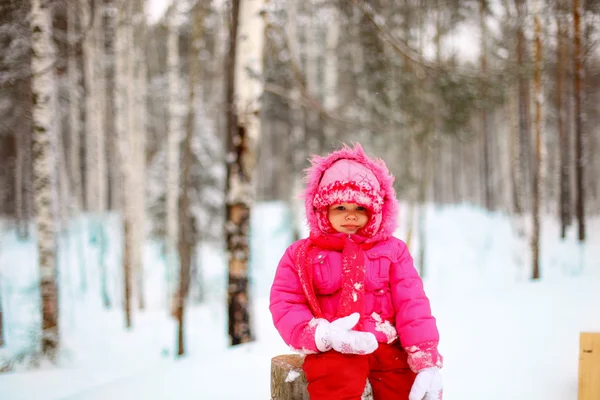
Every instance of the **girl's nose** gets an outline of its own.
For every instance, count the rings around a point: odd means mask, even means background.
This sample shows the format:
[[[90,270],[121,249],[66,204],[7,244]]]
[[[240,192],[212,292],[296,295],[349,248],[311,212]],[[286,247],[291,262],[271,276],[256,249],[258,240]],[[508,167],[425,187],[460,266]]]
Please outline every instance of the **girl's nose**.
[[[352,212],[350,212],[346,215],[346,219],[356,219],[356,214]]]

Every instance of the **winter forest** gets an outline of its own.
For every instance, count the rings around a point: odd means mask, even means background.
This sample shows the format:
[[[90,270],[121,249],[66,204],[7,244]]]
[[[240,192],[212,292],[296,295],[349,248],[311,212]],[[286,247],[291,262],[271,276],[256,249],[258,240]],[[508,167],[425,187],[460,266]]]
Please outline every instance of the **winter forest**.
[[[0,388],[3,376],[60,367],[75,357],[74,320],[110,315],[123,333],[156,328],[145,319],[152,313],[161,314],[167,322],[169,349],[145,347],[171,360],[187,355],[193,311],[213,302],[223,315],[211,330],[224,337],[227,347],[254,343],[258,318],[252,295],[271,283],[252,274],[260,269],[252,243],[262,243],[260,252],[275,244],[255,238],[276,219],[290,242],[305,235],[302,199],[303,172],[312,154],[324,154],[346,143],[360,142],[368,153],[384,159],[396,179],[395,187],[401,206],[400,229],[422,277],[435,279],[435,248],[428,245],[437,229],[431,219],[436,212],[464,207],[489,216],[503,216],[517,242],[517,263],[530,283],[544,280],[544,231],[554,225],[552,243],[569,240],[588,249],[600,208],[600,0],[0,0]],[[580,257],[577,247],[569,247],[565,259]],[[271,272],[285,247],[267,263]],[[207,248],[220,256],[205,257]],[[276,354],[263,354],[265,364]]]

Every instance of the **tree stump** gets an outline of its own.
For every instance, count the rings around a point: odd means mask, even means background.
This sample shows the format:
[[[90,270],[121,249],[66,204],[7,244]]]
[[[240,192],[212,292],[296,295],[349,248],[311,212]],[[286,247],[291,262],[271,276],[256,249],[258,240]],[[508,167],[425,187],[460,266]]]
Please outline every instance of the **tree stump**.
[[[292,354],[280,355],[272,358],[271,363],[271,400],[309,400],[306,378],[302,369],[302,365],[304,360],[303,356]]]
[[[272,358],[271,363],[271,400],[310,400],[307,389],[307,382],[302,367],[304,357],[296,354],[288,354],[286,355],[280,355]],[[367,380],[365,390],[362,396],[362,400],[371,400],[373,399],[370,385]]]

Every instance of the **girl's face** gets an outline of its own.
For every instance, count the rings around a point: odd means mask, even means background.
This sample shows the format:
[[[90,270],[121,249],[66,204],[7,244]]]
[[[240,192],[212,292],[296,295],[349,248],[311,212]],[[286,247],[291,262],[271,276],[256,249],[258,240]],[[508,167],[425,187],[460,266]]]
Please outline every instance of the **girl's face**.
[[[337,232],[349,234],[355,234],[360,229],[365,226],[369,219],[369,216],[366,208],[355,203],[341,203],[329,206],[328,211],[328,219],[332,226]]]

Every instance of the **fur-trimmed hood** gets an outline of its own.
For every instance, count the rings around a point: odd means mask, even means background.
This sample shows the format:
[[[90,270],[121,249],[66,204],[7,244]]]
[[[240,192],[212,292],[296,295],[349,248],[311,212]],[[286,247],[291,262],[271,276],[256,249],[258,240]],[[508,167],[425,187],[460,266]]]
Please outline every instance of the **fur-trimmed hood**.
[[[357,191],[362,191],[363,195],[373,199],[375,205],[370,207],[376,214],[371,217],[377,219],[374,232],[369,235],[369,242],[383,240],[393,235],[397,226],[398,210],[398,205],[393,184],[394,178],[389,172],[383,160],[376,158],[369,158],[360,144],[356,143],[353,149],[346,145],[324,157],[316,155],[311,159],[311,166],[306,171],[306,188],[303,195],[305,203],[306,215],[310,230],[314,233],[323,233],[321,217],[315,203],[320,204],[322,195],[320,185],[325,173],[337,162],[341,160],[348,160],[352,162],[345,164],[361,164],[353,169],[364,167],[365,173],[372,177],[376,178],[377,182],[368,182],[366,189],[362,182],[354,181],[350,182]],[[335,186],[336,182],[328,182],[330,186]],[[347,184],[348,180],[341,183]],[[318,197],[316,203],[314,197]]]

